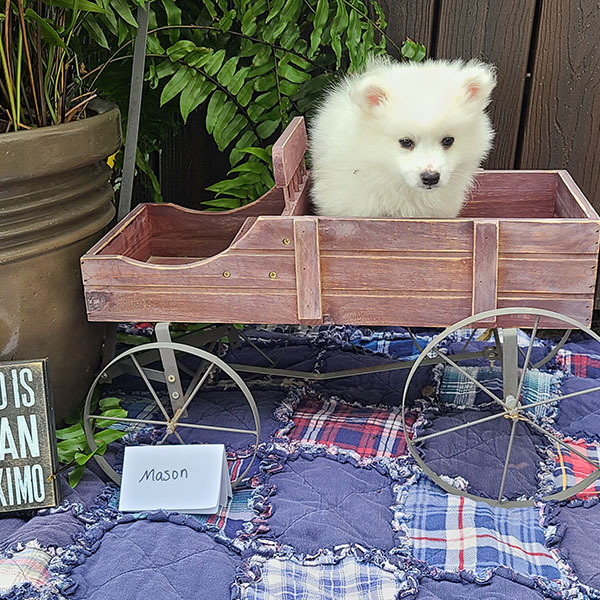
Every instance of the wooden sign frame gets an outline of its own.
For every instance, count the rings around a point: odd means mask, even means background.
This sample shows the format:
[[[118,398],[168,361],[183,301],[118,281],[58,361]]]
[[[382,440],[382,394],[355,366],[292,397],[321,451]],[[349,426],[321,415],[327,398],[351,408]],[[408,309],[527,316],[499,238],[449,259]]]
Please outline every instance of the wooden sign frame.
[[[58,462],[53,404],[50,391],[47,358],[27,361],[0,362],[0,513],[55,507],[59,502],[59,486],[56,476]]]

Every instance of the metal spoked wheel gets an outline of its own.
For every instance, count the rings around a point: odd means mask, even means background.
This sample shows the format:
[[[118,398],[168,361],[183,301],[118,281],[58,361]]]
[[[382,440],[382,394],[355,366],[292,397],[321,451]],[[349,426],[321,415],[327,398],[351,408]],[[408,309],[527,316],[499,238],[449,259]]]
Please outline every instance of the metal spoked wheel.
[[[600,465],[563,439],[550,425],[545,412],[565,400],[600,390],[599,386],[562,395],[550,386],[545,387],[546,397],[538,399],[532,391],[532,381],[552,377],[537,370],[554,358],[572,335],[594,340],[600,343],[600,337],[590,329],[571,318],[552,311],[532,308],[507,308],[484,312],[465,319],[448,328],[434,338],[423,350],[411,368],[404,388],[402,417],[404,433],[408,449],[418,464],[435,483],[448,492],[502,507],[533,506],[537,487],[537,466],[524,465],[523,456],[532,456],[523,450],[534,438],[537,444],[559,450],[567,450],[587,463],[589,474],[579,482],[546,496],[543,500],[563,500],[585,489],[600,476]],[[406,420],[407,410],[420,392],[414,384],[423,380],[416,374],[435,359],[443,366],[443,377],[449,393],[459,400],[459,406],[449,401],[449,412],[442,407],[439,416],[432,418],[430,425],[411,438],[413,432]],[[465,344],[448,348],[452,336],[464,328],[480,329],[494,319],[498,326],[474,341],[474,330]],[[541,345],[535,339],[547,329],[563,331],[555,344]],[[529,488],[507,498],[508,480],[513,488],[519,480],[533,479]],[[461,451],[465,455],[473,452],[471,464],[465,460],[467,476],[458,469],[453,453]],[[477,352],[469,356],[466,346],[478,344]],[[490,446],[498,453],[494,458],[489,455]],[[494,473],[493,461],[503,466]]]
[[[149,425],[166,428],[164,434],[158,443],[162,444],[172,436],[180,443],[185,443],[180,434],[182,430],[203,430],[252,435],[255,439],[254,450],[250,463],[232,484],[234,486],[245,477],[255,459],[260,437],[260,421],[257,407],[252,394],[240,376],[222,360],[209,352],[188,345],[172,342],[153,342],[129,349],[115,358],[98,374],[87,395],[84,410],[84,428],[89,446],[94,451],[98,447],[94,438],[94,430],[99,420],[127,424]],[[250,408],[254,422],[254,429],[242,429],[190,422],[187,412],[189,407],[209,378],[219,373],[230,379],[243,394]],[[113,377],[115,373],[132,373],[139,376],[162,416],[157,419],[100,416],[91,412],[96,391],[101,383]],[[103,456],[95,455],[95,459],[104,472],[117,484],[121,484],[121,477]]]

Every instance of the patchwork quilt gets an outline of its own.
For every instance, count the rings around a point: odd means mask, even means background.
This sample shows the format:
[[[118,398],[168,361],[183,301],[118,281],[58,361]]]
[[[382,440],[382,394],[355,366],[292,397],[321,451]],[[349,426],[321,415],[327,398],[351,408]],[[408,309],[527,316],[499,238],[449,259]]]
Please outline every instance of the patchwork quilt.
[[[581,481],[594,470],[585,459],[600,461],[600,390],[531,408],[526,414],[552,431],[565,445],[553,443],[526,426],[517,429],[504,491],[507,498],[535,497],[535,506],[505,509],[444,492],[420,469],[408,452],[402,424],[402,396],[408,369],[309,384],[273,378],[247,380],[260,412],[262,431],[257,457],[226,509],[215,515],[189,515],[163,511],[124,514],[118,511],[119,490],[94,463],[74,490],[61,478],[63,501],[57,508],[0,517],[0,597],[23,600],[201,599],[212,600],[390,600],[529,599],[600,600],[600,479],[566,502],[543,501],[543,497]],[[321,372],[384,364],[396,359],[415,358],[436,332],[423,330],[412,337],[402,328],[371,330],[346,327],[294,328],[247,329],[252,345],[222,350],[226,361],[266,366],[265,354],[280,367]],[[461,374],[438,364],[418,372],[404,417],[410,436],[433,434],[493,414],[490,398],[473,383],[474,378],[496,393],[503,389],[499,366],[475,361]],[[422,448],[428,466],[471,493],[493,496],[501,477],[512,422],[502,418],[428,439]],[[551,362],[528,374],[522,389],[525,404],[600,386],[600,345],[593,342],[567,344]],[[244,397],[229,381],[213,380],[189,407],[189,421],[241,429],[253,427],[252,416]],[[232,481],[251,463],[254,448],[246,434],[180,429],[186,443],[226,443]],[[120,397],[129,414],[148,419],[161,416],[141,381],[126,376],[115,379],[106,392]],[[119,471],[125,446],[159,441],[165,433],[160,427],[123,425],[128,434],[108,449],[107,459]],[[458,331],[448,342],[447,353],[461,352],[467,333]],[[549,349],[549,341],[537,340],[532,359]]]

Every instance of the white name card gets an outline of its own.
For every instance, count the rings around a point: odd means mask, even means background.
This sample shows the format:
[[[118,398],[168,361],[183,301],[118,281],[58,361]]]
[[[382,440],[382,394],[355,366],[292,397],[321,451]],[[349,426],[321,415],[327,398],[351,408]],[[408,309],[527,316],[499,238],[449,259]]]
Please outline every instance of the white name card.
[[[226,506],[232,492],[224,445],[220,444],[201,445],[141,446],[125,447],[119,510],[125,512],[135,512],[161,509],[193,514],[213,514]]]

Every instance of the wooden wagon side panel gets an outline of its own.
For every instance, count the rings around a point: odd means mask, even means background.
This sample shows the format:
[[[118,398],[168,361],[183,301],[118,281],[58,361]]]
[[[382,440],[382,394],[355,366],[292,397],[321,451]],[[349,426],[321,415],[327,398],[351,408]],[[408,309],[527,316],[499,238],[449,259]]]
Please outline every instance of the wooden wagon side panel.
[[[373,325],[406,324],[424,326],[453,322],[471,314],[473,259],[473,222],[449,220],[431,221],[380,219],[337,219],[319,218],[320,265],[322,280],[322,303],[325,322]]]
[[[533,307],[560,312],[589,325],[592,315],[598,252],[598,223],[590,220],[575,220],[555,219],[551,221],[508,220],[500,222],[498,273],[498,308],[517,306]],[[515,323],[511,325],[532,326],[529,322]],[[540,323],[541,326],[552,326],[551,323]]]

